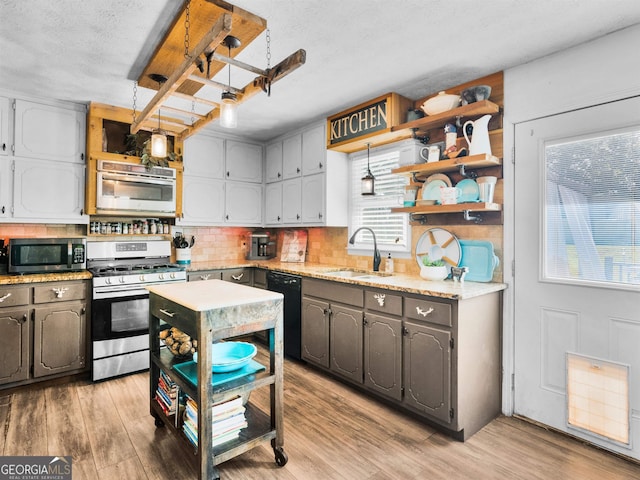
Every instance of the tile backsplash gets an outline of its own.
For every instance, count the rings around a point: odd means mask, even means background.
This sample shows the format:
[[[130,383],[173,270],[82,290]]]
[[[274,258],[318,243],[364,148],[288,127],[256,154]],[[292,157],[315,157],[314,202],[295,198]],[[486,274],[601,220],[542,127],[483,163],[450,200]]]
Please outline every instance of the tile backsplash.
[[[223,262],[244,261],[248,246],[247,235],[255,229],[240,227],[183,227],[182,231],[187,238],[195,236],[195,244],[191,253],[191,262]],[[347,227],[317,227],[307,228],[308,236],[306,262],[328,264],[337,266],[370,270],[372,266],[372,255],[356,256],[347,253],[348,231]],[[86,225],[36,224],[7,224],[0,226],[0,238],[25,237],[51,237],[82,236],[86,235]],[[493,281],[503,281],[502,260],[502,226],[474,225],[442,226],[460,239],[488,240],[492,242],[500,263],[494,272]],[[412,257],[404,259],[393,256],[395,272],[415,275],[419,275],[419,267],[414,257],[416,244],[423,233],[434,226],[413,226],[412,231]],[[284,233],[287,229],[267,229],[277,236],[277,259],[280,255]],[[382,251],[381,270],[384,270],[384,261],[388,252]]]

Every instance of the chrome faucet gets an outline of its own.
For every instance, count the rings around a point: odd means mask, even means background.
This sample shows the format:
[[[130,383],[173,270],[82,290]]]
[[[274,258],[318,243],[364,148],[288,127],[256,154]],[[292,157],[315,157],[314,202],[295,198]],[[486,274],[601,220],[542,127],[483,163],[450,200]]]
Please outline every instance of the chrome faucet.
[[[381,262],[381,256],[379,251],[377,247],[376,237],[374,232],[371,228],[367,227],[359,227],[353,234],[349,240],[349,244],[354,244],[357,233],[361,230],[369,230],[373,237],[374,246],[373,259],[373,271],[379,271],[379,267]]]

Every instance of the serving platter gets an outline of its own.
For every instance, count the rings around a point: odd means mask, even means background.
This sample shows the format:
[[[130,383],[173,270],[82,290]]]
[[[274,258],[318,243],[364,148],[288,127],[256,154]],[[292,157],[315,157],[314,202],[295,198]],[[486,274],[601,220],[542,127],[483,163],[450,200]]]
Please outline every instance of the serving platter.
[[[443,259],[449,273],[452,266],[458,266],[460,261],[462,252],[459,241],[455,235],[445,229],[439,228],[432,228],[422,234],[417,243],[415,253],[417,262],[420,267],[423,265],[422,258],[424,255],[428,255],[431,261]]]

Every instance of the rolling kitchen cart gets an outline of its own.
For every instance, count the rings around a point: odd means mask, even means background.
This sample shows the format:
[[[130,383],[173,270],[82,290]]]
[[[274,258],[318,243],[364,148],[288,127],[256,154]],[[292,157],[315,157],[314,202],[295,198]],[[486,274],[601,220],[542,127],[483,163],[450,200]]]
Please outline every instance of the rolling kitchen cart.
[[[154,398],[162,370],[185,393],[197,402],[198,444],[195,452],[201,480],[220,479],[216,466],[270,439],[274,451],[276,465],[283,466],[288,462],[283,447],[283,295],[278,293],[218,280],[208,280],[167,285],[150,286],[149,314],[150,320],[150,411],[158,428],[165,425],[192,447],[181,427],[183,422],[179,402],[174,414],[167,414]],[[269,342],[269,363],[264,371],[222,382],[212,370],[212,356],[210,350],[212,343],[228,338],[252,333],[267,330]],[[270,413],[265,413],[247,400],[245,415],[248,426],[241,431],[239,436],[217,446],[213,446],[212,406],[239,396],[246,401],[252,390],[267,386],[270,390]],[[197,381],[195,385],[182,376],[176,366],[187,360],[174,357],[159,341],[159,332],[171,326],[175,327],[198,341]]]

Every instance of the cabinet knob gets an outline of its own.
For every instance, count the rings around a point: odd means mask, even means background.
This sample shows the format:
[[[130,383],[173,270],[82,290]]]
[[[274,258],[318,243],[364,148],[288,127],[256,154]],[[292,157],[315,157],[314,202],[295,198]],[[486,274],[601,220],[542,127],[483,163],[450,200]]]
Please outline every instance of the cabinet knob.
[[[0,298],[0,303],[4,302],[4,300],[5,300],[11,296],[12,294],[10,292],[5,295],[1,297]]]
[[[81,313],[82,315],[86,314],[86,308],[84,307],[81,308]]]
[[[323,167],[323,163],[321,162],[319,162],[319,169],[322,169]]]
[[[228,177],[230,176],[230,172],[228,170],[226,173],[227,178]]]
[[[297,220],[301,219],[300,218],[300,214],[297,214],[296,217]]]
[[[28,314],[23,314],[22,321],[22,323],[26,323],[28,318],[27,315]]]
[[[84,160],[84,156],[85,158],[84,153],[81,153],[80,156],[81,160],[85,161]]]
[[[296,173],[300,173],[300,171],[301,171],[299,167],[296,168]]]
[[[2,206],[2,207],[1,211],[3,215],[5,212],[5,206]]]
[[[226,220],[229,220],[229,216],[228,213],[225,217]]]
[[[279,216],[277,216],[277,221],[280,221],[281,219],[281,217]]]
[[[322,213],[320,212],[319,211],[318,218],[320,219],[324,218],[323,217]]]
[[[278,172],[277,177],[278,179],[282,177],[280,176],[282,176],[280,172]]]
[[[368,326],[368,322],[369,323],[366,317],[367,316],[363,317],[363,324],[364,326]]]
[[[6,151],[6,143],[3,143],[2,146],[2,150],[5,151]]]

